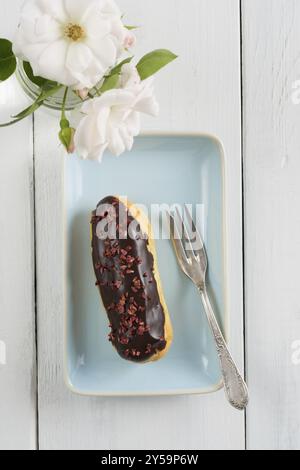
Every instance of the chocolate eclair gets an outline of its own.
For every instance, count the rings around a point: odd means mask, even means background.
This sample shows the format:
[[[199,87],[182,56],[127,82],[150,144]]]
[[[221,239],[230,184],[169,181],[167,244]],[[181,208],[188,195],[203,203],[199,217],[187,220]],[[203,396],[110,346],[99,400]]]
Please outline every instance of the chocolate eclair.
[[[109,196],[99,202],[96,209],[92,214],[91,227],[92,249],[92,259],[98,286],[109,321],[111,331],[109,335],[109,339],[121,357],[127,360],[139,363],[157,360],[166,354],[172,342],[172,327],[159,276],[156,255],[155,244],[148,219],[139,208],[115,196]]]

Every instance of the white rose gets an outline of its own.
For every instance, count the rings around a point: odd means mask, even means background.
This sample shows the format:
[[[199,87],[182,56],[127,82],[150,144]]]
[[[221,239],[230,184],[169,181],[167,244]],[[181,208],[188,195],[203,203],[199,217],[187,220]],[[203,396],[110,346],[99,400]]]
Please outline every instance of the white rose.
[[[93,99],[83,104],[81,112],[86,115],[81,120],[75,134],[75,144],[77,153],[83,158],[101,161],[104,152],[107,148],[113,155],[120,156],[124,151],[131,151],[134,141],[134,137],[138,135],[141,129],[140,114],[141,113],[157,116],[159,110],[159,106],[154,96],[152,83],[152,79],[141,82],[139,76],[135,67],[129,66],[124,66],[122,70],[120,81],[123,88],[107,91],[101,97]]]
[[[132,92],[135,96],[134,105],[134,109],[139,112],[155,116],[159,115],[159,105],[154,95],[153,78],[149,78],[146,80],[142,81],[140,77],[136,67],[130,64],[125,64],[122,68],[120,79],[120,87],[127,90]]]
[[[30,62],[35,75],[55,81],[78,90],[93,87],[101,80],[109,68],[115,65],[117,61],[123,53],[127,42],[128,33],[121,20],[121,13],[113,0],[27,0],[23,8],[19,27],[14,40],[14,51],[17,56]]]

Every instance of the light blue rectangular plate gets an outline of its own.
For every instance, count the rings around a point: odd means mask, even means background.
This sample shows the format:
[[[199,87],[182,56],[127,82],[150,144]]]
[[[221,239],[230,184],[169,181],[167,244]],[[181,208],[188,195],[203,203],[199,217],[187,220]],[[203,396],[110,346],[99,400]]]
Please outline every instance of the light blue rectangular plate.
[[[173,344],[167,356],[157,362],[145,364],[132,364],[121,359],[108,341],[108,321],[96,287],[91,257],[90,240],[90,214],[100,200],[107,195],[126,195],[130,201],[148,206],[152,204],[175,203],[203,204],[203,226],[199,227],[203,231],[209,262],[209,288],[223,331],[227,329],[225,244],[224,183],[224,154],[221,144],[214,138],[206,136],[144,136],[137,139],[133,151],[119,158],[106,156],[102,164],[80,160],[74,156],[67,158],[65,168],[66,252],[66,292],[65,353],[66,382],[73,392],[85,395],[112,396],[145,395],[175,395],[208,393],[218,390],[222,385],[219,363],[212,337],[201,304],[199,294],[191,282],[179,270],[170,241],[162,240],[156,242],[160,274],[174,330]]]

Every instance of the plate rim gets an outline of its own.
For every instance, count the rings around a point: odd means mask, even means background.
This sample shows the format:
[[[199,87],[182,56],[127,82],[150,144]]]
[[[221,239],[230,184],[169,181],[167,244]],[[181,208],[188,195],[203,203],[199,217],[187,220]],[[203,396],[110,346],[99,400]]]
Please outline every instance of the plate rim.
[[[64,310],[63,319],[63,372],[65,384],[70,391],[77,396],[104,397],[151,397],[201,395],[209,395],[217,392],[224,388],[224,384],[222,379],[218,382],[210,387],[204,388],[180,389],[170,390],[134,392],[108,392],[81,390],[74,386],[71,380],[68,369],[67,360],[68,355],[67,346],[68,341],[67,334],[68,309],[67,302],[67,269],[68,263],[67,224],[67,208],[65,195],[66,193],[65,181],[67,159],[71,156],[66,154],[62,161],[62,180],[63,202],[62,206],[63,216],[63,299]],[[227,188],[226,165],[226,154],[224,145],[222,140],[214,134],[199,132],[153,131],[143,131],[138,137],[177,137],[188,138],[196,137],[209,139],[215,142],[219,148],[221,160],[222,182],[222,201],[223,209],[222,213],[223,241],[223,275],[224,281],[223,285],[224,307],[223,332],[227,344],[230,339],[230,325],[228,279],[228,241],[227,218]]]

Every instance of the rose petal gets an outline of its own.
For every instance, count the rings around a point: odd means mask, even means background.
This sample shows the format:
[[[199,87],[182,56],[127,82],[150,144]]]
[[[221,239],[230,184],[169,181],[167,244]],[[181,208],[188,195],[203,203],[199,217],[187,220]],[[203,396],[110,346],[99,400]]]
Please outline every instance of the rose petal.
[[[91,100],[89,100],[84,103],[83,104],[81,108],[81,112],[84,114],[88,114],[88,113],[93,111],[95,99]]]
[[[147,96],[143,98],[139,100],[138,100],[134,107],[135,111],[136,111],[156,117],[159,115],[159,105],[157,101],[154,96]]]
[[[47,13],[60,22],[63,23],[67,21],[67,15],[64,3],[64,0],[38,0],[37,3],[41,10],[43,12]],[[35,2],[31,2],[29,3],[33,3]]]
[[[19,27],[16,32],[13,41],[13,51],[16,56],[23,60],[27,60],[26,53],[24,49],[25,38],[24,37],[22,29]]]
[[[124,64],[121,70],[120,82],[120,86],[123,88],[127,88],[136,87],[140,85],[141,85],[141,79],[136,67],[134,65],[130,64]]]
[[[118,49],[118,53],[119,55],[125,51],[125,45],[124,47],[126,36],[128,31],[124,26],[121,20],[121,19],[118,18],[114,20],[116,21],[112,21],[111,26],[111,31],[112,35],[115,40],[115,43]]]
[[[96,11],[91,8],[89,13],[86,17],[82,25],[86,32],[88,38],[92,40],[94,37],[98,40],[106,36],[110,33],[111,29],[111,25],[109,21],[104,19],[101,13],[97,7]]]
[[[24,37],[23,40],[23,46],[21,50],[22,51],[21,53],[31,64],[35,75],[41,75],[40,70],[39,64],[38,64],[37,60],[47,48],[49,44],[45,43],[33,44],[28,44],[26,43]],[[18,50],[17,43],[15,43],[14,46],[14,50],[17,50],[16,51],[16,55],[21,58],[20,54],[17,51]],[[22,41],[22,36],[20,38]]]
[[[102,106],[106,106],[110,107],[115,106],[129,106],[133,103],[134,97],[134,96],[130,91],[115,89],[106,92],[99,98],[95,98],[95,106],[99,105]]]
[[[52,42],[58,39],[63,36],[62,28],[58,21],[50,16],[45,14],[40,17],[36,20],[34,29],[35,37],[34,41],[43,42]]]
[[[127,127],[125,125],[120,128],[120,134],[125,144],[126,148],[127,151],[131,151],[134,143],[134,140],[133,135],[131,135]]]
[[[97,126],[98,136],[99,142],[103,143],[106,141],[107,135],[106,136],[107,132],[106,124],[109,117],[110,112],[110,108],[103,108],[99,113],[97,119]]]
[[[120,134],[119,129],[111,128],[110,131],[108,148],[111,153],[116,156],[120,156],[126,149],[125,144]]]
[[[69,46],[67,54],[66,62],[66,66],[71,73],[82,72],[86,70],[93,59],[93,55],[91,51],[85,44],[80,42],[76,43],[72,42]]]
[[[95,148],[95,149],[91,154],[91,158],[94,160],[98,160],[96,161],[101,162],[103,157],[104,152],[105,152],[108,147],[108,144],[106,143],[100,146]]]
[[[94,129],[95,125],[93,121],[92,116],[83,117],[75,133],[75,145],[77,150],[83,158],[87,158],[94,144],[93,141],[94,133]]]
[[[89,34],[86,40],[86,43],[100,62],[103,68],[107,69],[115,64],[117,60],[117,49],[115,44],[111,37],[112,36],[105,36],[100,43],[98,37],[90,37]]]
[[[67,86],[71,86],[73,82],[72,76],[68,72],[65,67],[69,44],[62,39],[49,45],[42,53],[38,61],[39,74],[51,80],[57,80],[57,77],[60,77],[60,82]],[[51,68],[49,68],[49,63],[51,63]]]
[[[136,112],[131,112],[127,119],[127,126],[130,133],[134,136],[140,135],[139,134],[141,130],[141,122],[140,113]]]
[[[83,159],[88,159],[97,160],[101,161],[103,154],[108,145],[107,142],[101,142],[101,130],[100,133],[93,115],[83,118],[77,128],[75,135],[75,144],[77,152]],[[106,122],[104,119],[104,123]]]
[[[89,68],[82,72],[73,72],[73,76],[75,81],[74,86],[73,85],[74,90],[81,90],[85,88],[91,89],[99,83],[99,77],[101,77],[105,74],[105,70],[100,66],[99,62],[95,63],[94,62],[90,64]]]
[[[121,18],[122,15],[120,10],[116,3],[115,4],[114,0],[104,0],[104,5],[102,9],[105,14],[108,15],[114,15],[117,17]]]
[[[42,0],[33,1],[29,1],[27,0],[24,4],[22,10],[21,9],[20,24],[21,24],[25,21],[34,21],[35,18],[45,13],[45,11],[43,7]]]
[[[66,12],[67,10],[68,15],[72,20],[73,21],[77,21],[79,22],[83,20],[89,12],[89,10],[95,6],[95,5],[101,8],[104,4],[103,0],[64,0],[65,6]]]

